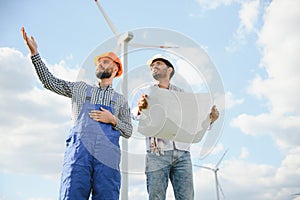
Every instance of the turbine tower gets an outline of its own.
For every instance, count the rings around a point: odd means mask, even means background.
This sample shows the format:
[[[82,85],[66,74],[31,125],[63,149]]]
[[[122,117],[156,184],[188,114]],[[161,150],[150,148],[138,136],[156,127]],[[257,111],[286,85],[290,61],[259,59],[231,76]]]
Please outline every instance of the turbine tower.
[[[125,99],[128,99],[128,82],[127,78],[128,66],[127,68],[128,59],[127,52],[128,48],[128,44],[133,37],[133,33],[129,32],[125,32],[125,33],[121,35],[118,41],[118,46],[120,46],[121,50],[121,61],[124,67],[123,68],[123,74],[124,72],[122,88]],[[123,169],[123,173],[121,181],[122,181],[121,186],[121,199],[124,200],[128,200],[128,141],[124,139],[122,139],[122,158],[121,169]],[[119,35],[117,30],[102,7],[98,1],[99,0],[95,0],[96,3],[98,7],[115,36]]]

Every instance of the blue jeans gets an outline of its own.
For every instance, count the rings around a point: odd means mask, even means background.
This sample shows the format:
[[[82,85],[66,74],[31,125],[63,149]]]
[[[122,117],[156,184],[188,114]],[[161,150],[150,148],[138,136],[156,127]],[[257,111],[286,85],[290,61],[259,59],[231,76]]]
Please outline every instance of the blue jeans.
[[[152,153],[147,153],[146,158],[146,169],[147,185],[147,189],[149,196],[149,200],[165,200],[166,196],[166,192],[168,185],[169,178],[173,187],[174,195],[176,200],[193,200],[194,198],[193,180],[192,167],[190,152],[177,150],[171,150],[169,151],[165,151],[163,155],[158,156]]]

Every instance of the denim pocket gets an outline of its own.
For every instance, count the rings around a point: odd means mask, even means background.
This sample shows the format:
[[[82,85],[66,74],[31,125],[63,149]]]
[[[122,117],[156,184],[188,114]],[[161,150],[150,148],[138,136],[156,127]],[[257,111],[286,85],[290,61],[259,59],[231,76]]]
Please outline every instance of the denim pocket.
[[[65,141],[66,146],[67,148],[70,144],[72,139],[72,135],[69,135]]]
[[[76,144],[77,138],[78,136],[76,132],[71,132],[67,137],[65,141],[66,148],[67,147],[72,146],[75,142]]]

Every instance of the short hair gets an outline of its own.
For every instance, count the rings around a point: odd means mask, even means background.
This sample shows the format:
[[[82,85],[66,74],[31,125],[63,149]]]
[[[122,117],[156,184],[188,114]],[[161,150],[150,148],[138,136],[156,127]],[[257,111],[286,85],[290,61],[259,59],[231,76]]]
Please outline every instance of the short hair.
[[[170,75],[170,80],[172,78],[175,73],[175,70],[171,62],[164,58],[156,58],[152,60],[151,65],[155,62],[157,61],[161,61],[165,63],[169,69],[170,66],[172,69],[172,71]]]

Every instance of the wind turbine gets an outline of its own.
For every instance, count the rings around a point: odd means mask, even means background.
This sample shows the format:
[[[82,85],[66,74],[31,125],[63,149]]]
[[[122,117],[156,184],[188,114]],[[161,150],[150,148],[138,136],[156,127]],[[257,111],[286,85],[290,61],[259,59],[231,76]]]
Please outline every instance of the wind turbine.
[[[124,92],[123,96],[127,99],[128,99],[128,82],[126,74],[127,74],[128,70],[127,64],[128,60],[127,52],[128,48],[128,44],[133,37],[133,33],[129,32],[125,32],[124,34],[120,36],[119,40],[117,45],[121,47],[121,61],[123,64],[123,72],[126,76],[123,76],[123,81],[122,88]],[[122,157],[122,168],[124,172],[121,181],[122,181],[121,186],[121,199],[124,200],[128,200],[128,141],[123,139],[122,140],[122,150],[123,148]],[[117,30],[108,16],[98,1],[99,0],[95,0],[96,3],[98,7],[105,19],[110,28],[116,37],[119,35]]]
[[[217,200],[221,199],[220,198],[219,192],[221,191],[222,195],[225,196],[221,186],[219,182],[217,174],[219,170],[219,166],[221,162],[228,150],[228,148],[223,154],[222,156],[217,163],[214,168],[209,167],[205,166],[198,165],[194,164],[194,166],[201,168],[202,168],[213,171],[214,173],[215,178],[216,190]]]

